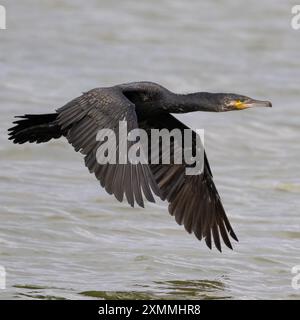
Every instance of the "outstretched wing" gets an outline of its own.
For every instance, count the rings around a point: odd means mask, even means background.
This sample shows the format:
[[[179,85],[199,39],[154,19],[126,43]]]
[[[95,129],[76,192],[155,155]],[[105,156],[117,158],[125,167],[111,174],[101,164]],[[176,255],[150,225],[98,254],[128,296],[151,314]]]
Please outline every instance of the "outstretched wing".
[[[85,155],[85,163],[91,173],[94,173],[101,184],[109,194],[113,194],[119,201],[123,201],[124,193],[129,204],[133,207],[135,202],[142,207],[144,206],[143,193],[148,201],[154,202],[153,191],[156,195],[160,195],[160,191],[148,165],[140,163],[132,164],[129,162],[126,164],[118,163],[118,158],[116,164],[100,164],[97,160],[96,154],[98,149],[103,142],[95,140],[100,129],[112,129],[116,134],[116,143],[117,151],[120,146],[118,134],[119,121],[126,121],[128,132],[138,127],[135,105],[126,98],[118,88],[98,88],[92,90],[73,100],[56,111],[58,112],[57,122],[66,133],[66,137],[70,144],[74,147],[75,151],[79,151]]]
[[[220,197],[213,181],[212,175],[207,158],[204,152],[204,165],[203,172],[198,175],[185,175],[186,164],[150,164],[151,169],[162,193],[162,199],[169,202],[169,213],[174,216],[178,224],[183,224],[185,228],[189,233],[194,232],[195,236],[200,240],[204,238],[208,247],[212,248],[212,238],[217,249],[221,252],[221,238],[228,247],[233,249],[228,234],[237,241],[238,240],[229,222],[223,207]],[[178,128],[183,132],[187,127],[170,114],[165,114],[153,119],[148,119],[141,123],[140,127],[148,130],[152,128],[159,129],[165,128],[171,130]],[[171,156],[174,149],[171,148]]]

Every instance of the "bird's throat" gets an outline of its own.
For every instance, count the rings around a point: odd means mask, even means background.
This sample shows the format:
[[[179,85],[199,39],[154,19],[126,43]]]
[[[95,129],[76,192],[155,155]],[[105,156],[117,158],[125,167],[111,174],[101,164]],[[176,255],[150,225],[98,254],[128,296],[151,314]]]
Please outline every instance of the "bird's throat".
[[[202,92],[196,92],[198,93],[182,94],[176,94],[176,97],[174,97],[173,102],[169,107],[171,113],[185,113],[199,111],[213,112],[217,112],[218,110],[216,103],[214,103],[214,97],[212,93]]]

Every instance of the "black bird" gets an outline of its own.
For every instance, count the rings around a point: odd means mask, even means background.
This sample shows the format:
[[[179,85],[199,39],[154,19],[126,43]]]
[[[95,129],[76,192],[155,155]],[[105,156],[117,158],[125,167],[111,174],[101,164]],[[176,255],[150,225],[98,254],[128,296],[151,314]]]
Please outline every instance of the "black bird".
[[[182,224],[189,233],[193,232],[200,241],[203,237],[208,247],[212,248],[212,238],[217,249],[221,251],[221,236],[225,244],[232,249],[228,233],[234,240],[238,241],[226,215],[217,190],[214,183],[210,167],[204,152],[204,167],[202,173],[198,175],[185,175],[186,164],[141,164],[99,164],[96,159],[96,151],[102,142],[96,140],[97,132],[103,128],[109,128],[117,131],[119,121],[126,119],[129,131],[135,128],[152,129],[179,129],[183,132],[187,127],[169,113],[185,113],[199,111],[221,112],[235,110],[240,110],[256,106],[265,107],[271,107],[271,102],[255,100],[245,96],[234,94],[200,92],[187,94],[175,94],[158,84],[150,82],[134,82],[110,87],[96,88],[84,93],[60,108],[54,113],[35,115],[27,114],[23,116],[19,116],[20,120],[15,121],[15,126],[9,129],[9,139],[18,144],[29,142],[41,143],[64,136],[75,149],[85,155],[85,164],[96,177],[109,194],[113,194],[119,201],[123,200],[124,194],[131,207],[136,203],[143,207],[143,195],[149,202],[154,202],[153,193],[169,203],[169,213],[174,216],[178,224]]]

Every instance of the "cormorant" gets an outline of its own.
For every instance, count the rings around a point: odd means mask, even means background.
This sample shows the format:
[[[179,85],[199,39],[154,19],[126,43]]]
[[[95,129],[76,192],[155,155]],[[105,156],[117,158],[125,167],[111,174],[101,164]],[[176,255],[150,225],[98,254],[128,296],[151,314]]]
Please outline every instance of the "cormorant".
[[[96,160],[96,152],[101,142],[96,140],[97,132],[103,128],[109,128],[115,130],[119,121],[125,119],[128,124],[128,129],[141,128],[148,130],[152,128],[159,129],[179,129],[183,131],[189,128],[175,118],[171,113],[186,113],[196,111],[225,112],[223,111],[240,110],[256,106],[267,107],[272,107],[270,101],[260,101],[238,94],[198,92],[187,94],[176,94],[156,83],[143,81],[123,84],[110,87],[96,88],[84,93],[60,108],[54,113],[33,115],[29,114],[16,117],[21,119],[14,122],[15,126],[9,129],[9,138],[15,143],[21,144],[27,142],[41,143],[64,136],[75,149],[85,155],[85,164],[96,177],[109,194],[113,194],[119,201],[123,200],[124,193],[129,204],[133,207],[135,202],[143,208],[143,195],[149,202],[154,202],[153,193],[169,203],[169,213],[174,216],[178,224],[182,224],[189,233],[193,232],[200,241],[203,237],[208,247],[212,249],[212,238],[217,249],[221,252],[221,236],[226,246],[232,249],[228,234],[235,240],[238,241],[226,215],[217,190],[213,181],[212,173],[205,152],[204,156],[204,165],[202,173],[198,175],[185,175],[186,163],[180,164],[107,164],[101,165]]]

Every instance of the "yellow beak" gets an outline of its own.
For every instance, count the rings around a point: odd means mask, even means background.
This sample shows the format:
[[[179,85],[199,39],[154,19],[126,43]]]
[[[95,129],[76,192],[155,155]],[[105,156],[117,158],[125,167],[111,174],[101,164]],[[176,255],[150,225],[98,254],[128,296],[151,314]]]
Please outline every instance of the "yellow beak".
[[[235,105],[235,108],[239,110],[247,108],[247,106],[242,102],[238,100],[239,101],[236,101],[234,105]]]
[[[248,108],[257,107],[272,107],[272,103],[268,101],[252,100],[245,102],[243,102],[239,100],[235,102],[234,105],[237,110],[240,110]]]

